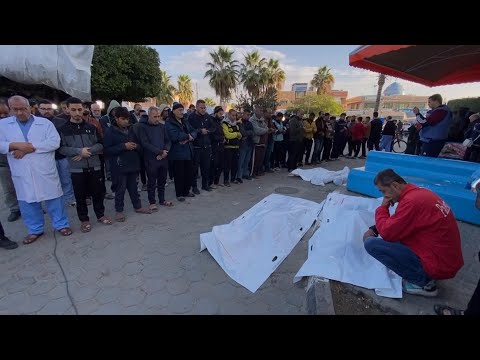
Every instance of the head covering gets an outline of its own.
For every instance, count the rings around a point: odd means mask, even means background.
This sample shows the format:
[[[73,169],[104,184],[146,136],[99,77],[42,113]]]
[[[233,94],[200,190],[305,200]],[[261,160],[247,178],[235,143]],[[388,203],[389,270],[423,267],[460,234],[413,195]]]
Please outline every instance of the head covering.
[[[110,115],[110,113],[114,108],[122,106],[115,100],[112,100],[109,104],[108,108],[107,109],[107,113],[105,114]]]
[[[172,109],[173,110],[179,109],[180,108],[184,109],[184,106],[182,104],[178,103],[174,103]]]
[[[217,112],[223,111],[223,110],[222,106],[216,106],[214,109],[214,114],[219,113]]]

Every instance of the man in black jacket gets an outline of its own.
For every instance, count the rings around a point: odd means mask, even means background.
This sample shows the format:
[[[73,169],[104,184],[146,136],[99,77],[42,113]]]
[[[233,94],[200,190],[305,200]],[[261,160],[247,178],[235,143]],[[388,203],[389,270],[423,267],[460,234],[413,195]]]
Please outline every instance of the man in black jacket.
[[[382,134],[382,129],[383,125],[381,120],[380,120],[378,116],[378,112],[374,112],[373,115],[373,120],[371,120],[370,124],[371,126],[370,135],[367,142],[368,150],[372,151],[375,146],[375,151],[380,151],[380,141]]]
[[[212,153],[210,165],[209,183],[209,187],[214,189],[219,186],[219,182],[220,176],[223,170],[224,158],[224,150],[225,138],[222,126],[222,122],[224,117],[224,109],[220,106],[216,106],[214,110],[213,123],[215,130],[210,136],[212,147]]]
[[[71,97],[67,101],[68,110],[70,115],[70,120],[58,129],[61,138],[60,153],[66,156],[69,162],[71,175],[76,201],[77,214],[81,222],[81,232],[87,232],[91,231],[91,225],[89,221],[87,202],[86,204],[87,195],[91,195],[93,200],[93,206],[98,222],[107,225],[112,225],[111,219],[104,215],[105,210],[104,203],[104,187],[103,178],[101,172],[101,163],[98,155],[103,149],[102,140],[97,131],[96,126],[86,123],[83,117],[83,104],[80,99]]]
[[[140,154],[141,148],[138,140],[134,132],[129,123],[129,119],[130,115],[128,109],[124,107],[118,107],[115,113],[115,121],[111,127],[109,127],[105,135],[104,142],[105,153],[111,157],[113,166],[117,177],[117,188],[115,194],[115,205],[116,215],[115,220],[121,222],[125,222],[124,207],[124,196],[127,189],[133,206],[136,213],[148,214],[152,212],[148,209],[142,208],[140,197],[137,187],[137,179],[140,168]]]
[[[150,205],[150,210],[154,211],[158,211],[155,198],[155,190],[158,189],[159,204],[168,207],[173,206],[173,202],[165,200],[165,186],[167,177],[168,161],[168,153],[171,147],[171,143],[166,132],[165,126],[162,118],[162,114],[166,108],[166,105],[161,105],[161,108],[151,107],[148,110],[148,117],[141,119],[139,132],[140,140],[143,150],[145,166],[147,173],[147,185],[148,197]]]
[[[193,167],[192,190],[194,194],[200,194],[197,185],[198,169],[200,165],[202,180],[202,190],[208,191],[212,191],[212,189],[209,185],[209,179],[210,161],[212,154],[212,150],[210,134],[214,133],[216,129],[210,115],[206,113],[206,104],[204,100],[197,100],[195,112],[191,113],[188,118],[188,121],[192,127],[196,130],[197,136],[193,143],[194,149]]]

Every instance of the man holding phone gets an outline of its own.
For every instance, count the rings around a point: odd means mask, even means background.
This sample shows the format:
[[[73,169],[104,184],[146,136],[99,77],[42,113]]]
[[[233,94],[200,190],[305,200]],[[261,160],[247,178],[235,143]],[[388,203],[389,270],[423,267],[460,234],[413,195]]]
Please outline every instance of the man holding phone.
[[[387,169],[378,173],[373,182],[384,196],[381,206],[376,209],[375,218],[376,224],[365,233],[363,238],[366,251],[380,262],[403,278],[403,289],[406,293],[432,297],[438,294],[435,280],[449,279],[454,277],[463,265],[460,234],[456,220],[449,206],[437,195],[431,191],[408,183],[391,169]],[[390,215],[389,208],[398,202],[394,215]]]

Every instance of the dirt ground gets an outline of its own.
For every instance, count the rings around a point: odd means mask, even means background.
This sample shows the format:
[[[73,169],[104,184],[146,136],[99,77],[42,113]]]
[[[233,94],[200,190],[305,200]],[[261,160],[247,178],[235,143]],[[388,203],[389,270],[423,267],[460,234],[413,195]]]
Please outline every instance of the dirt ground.
[[[342,283],[334,281],[330,281],[332,296],[336,315],[395,315],[394,313],[382,311],[370,298],[368,298],[361,294],[355,294],[346,288]]]

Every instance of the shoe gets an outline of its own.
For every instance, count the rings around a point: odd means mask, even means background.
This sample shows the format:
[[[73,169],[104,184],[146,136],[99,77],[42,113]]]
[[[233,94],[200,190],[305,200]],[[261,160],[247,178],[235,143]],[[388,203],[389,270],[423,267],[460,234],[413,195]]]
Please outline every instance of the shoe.
[[[184,197],[191,197],[191,198],[195,197],[195,194],[194,194],[190,192],[191,193],[189,193]]]
[[[105,194],[105,199],[111,200],[115,198],[116,197],[112,194],[110,193],[106,193],[108,194]]]
[[[405,280],[403,280],[402,283],[403,292],[414,295],[418,295],[428,297],[434,297],[438,295],[438,291],[435,280],[432,280],[423,287],[416,285]]]
[[[18,245],[17,243],[12,241],[7,237],[4,236],[4,237],[0,239],[0,248],[3,248],[9,250],[14,249],[18,247]]]
[[[266,170],[267,173],[274,173],[274,170],[270,169]]]
[[[226,181],[225,183],[224,181],[224,186],[226,187],[230,187],[231,186],[230,182]]]
[[[143,184],[141,188],[141,191],[147,191],[147,184]]]
[[[200,193],[199,189],[197,188],[193,188],[192,191],[194,194],[199,195]]]
[[[21,215],[20,211],[15,211],[17,212],[11,212],[9,216],[8,217],[8,222],[13,222],[17,220],[21,217]]]
[[[366,159],[366,157],[364,156],[359,156],[358,159]]]
[[[238,178],[236,179],[237,183],[241,183],[242,185],[243,181],[241,178]]]
[[[177,200],[180,202],[185,202],[185,198],[183,197],[177,197]]]
[[[206,189],[206,187],[202,187],[202,190],[211,192],[213,189],[211,187],[207,187]]]
[[[217,185],[213,184],[212,184],[208,187],[211,189],[217,189]]]
[[[252,178],[249,176],[251,175],[246,175],[248,176],[244,176],[243,179],[250,180],[251,182]]]

